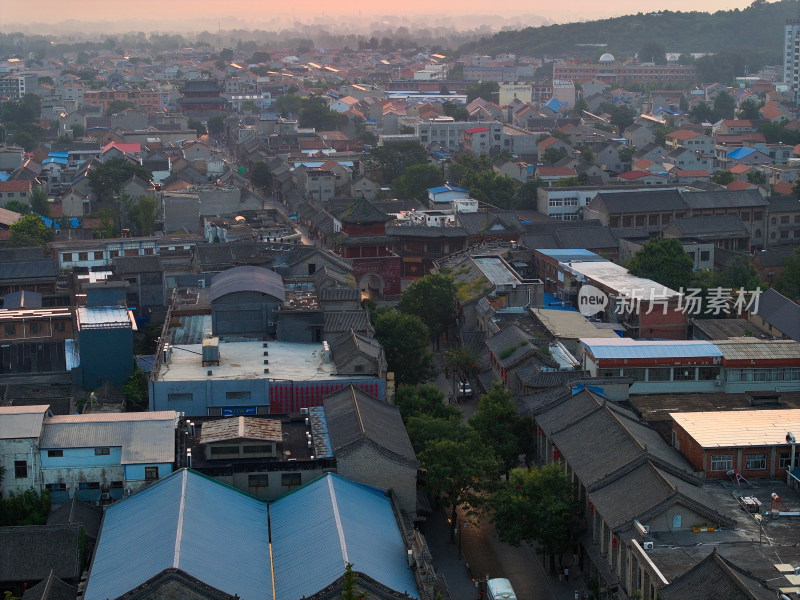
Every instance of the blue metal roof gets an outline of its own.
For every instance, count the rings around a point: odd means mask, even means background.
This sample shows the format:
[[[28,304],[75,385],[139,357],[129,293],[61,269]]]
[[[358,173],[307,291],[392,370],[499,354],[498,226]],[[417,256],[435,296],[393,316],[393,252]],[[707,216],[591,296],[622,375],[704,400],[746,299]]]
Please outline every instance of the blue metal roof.
[[[52,158],[68,158],[69,154],[68,152],[51,152],[47,155]]]
[[[68,165],[68,160],[65,156],[64,158],[58,157],[52,157],[52,156],[43,160],[42,165],[56,163],[54,164]]]
[[[585,347],[595,358],[602,359],[674,358],[722,357],[722,353],[716,345],[710,342],[701,341],[691,342],[677,341],[641,341],[628,338],[622,338],[618,340],[612,340],[603,339],[595,343],[585,339],[581,340]]]
[[[735,150],[731,152],[726,155],[730,158],[737,160],[744,158],[755,152],[755,149],[751,148],[742,147]]]
[[[0,181],[6,181],[9,179],[10,175],[6,173],[2,172],[0,172]]]
[[[268,550],[267,505],[261,501],[189,470],[181,470],[107,509],[98,542],[84,598],[88,600],[102,600],[119,597],[168,568],[177,568],[226,593],[236,594],[244,600],[272,598]]]
[[[586,249],[577,248],[571,249],[542,249],[536,248],[536,251],[544,255],[557,260],[560,262],[568,262],[572,260],[577,261],[608,261],[606,259],[593,252]]]
[[[349,481],[337,475],[328,474],[278,500],[270,506],[275,582],[278,600],[293,600],[316,593],[343,575],[347,562],[351,563],[354,570],[365,574],[391,589],[419,598],[413,573],[407,564],[406,548],[396,523],[390,501],[379,489]]]
[[[466,193],[470,191],[469,190],[457,187],[449,186],[439,186],[441,187],[429,188],[427,191],[436,194],[451,191]]]

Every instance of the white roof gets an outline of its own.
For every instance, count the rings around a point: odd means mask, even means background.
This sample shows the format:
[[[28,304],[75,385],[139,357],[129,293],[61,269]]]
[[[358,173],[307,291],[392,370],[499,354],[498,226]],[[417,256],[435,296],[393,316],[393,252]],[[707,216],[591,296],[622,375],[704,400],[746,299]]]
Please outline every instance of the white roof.
[[[38,438],[41,432],[43,419],[45,414],[49,409],[49,405],[34,405],[32,406],[20,406],[0,407],[0,439],[13,439]]]
[[[795,437],[800,436],[800,409],[765,409],[761,410],[743,410],[739,411],[670,413],[676,424],[682,427],[702,448],[727,448],[745,446],[787,446],[786,438],[787,432],[796,432]]]
[[[40,449],[86,448],[93,447],[122,447],[121,464],[171,463],[175,462],[175,430],[179,414],[174,411],[155,411],[134,413],[105,413],[78,415],[60,415],[50,417],[44,421],[40,443]]]
[[[612,290],[619,296],[630,297],[635,291],[635,298],[647,301],[651,299],[659,300],[677,297],[678,292],[652,280],[631,275],[626,268],[609,261],[588,261],[584,262],[560,263],[560,268],[577,276],[582,275]]]

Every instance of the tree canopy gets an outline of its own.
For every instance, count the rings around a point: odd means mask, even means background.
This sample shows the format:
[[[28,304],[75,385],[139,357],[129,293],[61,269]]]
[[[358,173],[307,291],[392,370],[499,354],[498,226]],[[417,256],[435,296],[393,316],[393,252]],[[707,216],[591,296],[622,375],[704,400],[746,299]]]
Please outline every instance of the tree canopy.
[[[18,221],[10,225],[10,238],[9,245],[19,247],[46,246],[53,238],[53,231],[46,227],[40,215],[31,214],[22,216]]]
[[[389,371],[394,372],[398,384],[415,384],[426,380],[432,375],[433,367],[432,357],[428,348],[429,338],[429,331],[423,320],[416,315],[406,314],[393,309],[384,307],[376,310],[373,314],[373,323],[375,330],[375,338],[380,342],[384,349]]]
[[[672,238],[656,238],[646,243],[634,256],[627,266],[632,275],[651,279],[668,288],[678,291],[689,286],[692,280],[694,263],[690,255],[686,252],[678,239]]]
[[[111,195],[119,193],[122,185],[135,175],[149,182],[153,173],[141,165],[126,158],[111,158],[98,168],[90,170],[88,177],[92,191],[100,197],[105,198]]]
[[[496,384],[490,391],[482,395],[479,401],[477,410],[469,420],[469,424],[477,434],[481,442],[487,447],[492,448],[503,471],[507,472],[519,464],[519,455],[523,453],[530,441],[530,418],[520,417],[517,413],[517,407],[510,392]]]
[[[419,317],[426,325],[433,340],[438,340],[443,333],[447,332],[455,320],[455,288],[453,279],[450,275],[436,274],[430,274],[422,277],[411,284],[402,294],[397,308],[400,312]]]
[[[784,261],[784,269],[776,279],[773,287],[777,291],[790,299],[794,301],[800,300],[800,247]]]
[[[267,164],[263,161],[259,161],[254,164],[250,174],[250,180],[254,187],[265,190],[271,186],[272,182],[272,174]]]
[[[412,198],[420,200],[427,200],[427,189],[440,186],[445,183],[445,178],[440,169],[430,164],[414,164],[405,168],[402,173],[392,184],[392,189],[399,198]]]
[[[428,163],[428,155],[425,149],[418,143],[414,141],[406,141],[397,143],[392,143],[381,146],[373,147],[364,159],[371,171],[378,171],[378,180],[382,183],[390,183],[402,174],[405,169],[412,165]]]
[[[348,117],[330,109],[326,101],[320,96],[310,96],[312,97],[302,99],[299,111],[299,125],[302,127],[312,127],[319,131],[332,130],[336,130],[346,123]]]

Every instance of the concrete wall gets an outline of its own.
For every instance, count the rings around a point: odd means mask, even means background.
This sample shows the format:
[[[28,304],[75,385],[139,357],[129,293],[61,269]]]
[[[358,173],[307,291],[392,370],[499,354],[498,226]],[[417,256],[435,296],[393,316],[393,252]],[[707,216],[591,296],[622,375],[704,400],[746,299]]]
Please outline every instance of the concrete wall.
[[[184,229],[189,232],[196,233],[200,231],[200,205],[198,196],[193,194],[177,195],[179,194],[171,194],[162,196],[162,213],[164,216],[164,233],[169,234]]]
[[[320,311],[279,311],[275,313],[277,332],[277,340],[285,342],[310,343],[321,343],[324,324],[324,314]]]
[[[227,294],[212,302],[212,329],[215,336],[244,336],[262,339],[269,337],[276,332],[276,313],[281,303],[277,298],[263,294],[259,292],[248,291]]]
[[[7,498],[11,492],[18,494],[32,487],[40,492],[42,484],[39,463],[39,457],[35,439],[7,439],[0,441],[0,466],[5,467],[5,474],[0,484],[0,496]],[[27,461],[27,477],[16,477],[15,470],[15,461]]]

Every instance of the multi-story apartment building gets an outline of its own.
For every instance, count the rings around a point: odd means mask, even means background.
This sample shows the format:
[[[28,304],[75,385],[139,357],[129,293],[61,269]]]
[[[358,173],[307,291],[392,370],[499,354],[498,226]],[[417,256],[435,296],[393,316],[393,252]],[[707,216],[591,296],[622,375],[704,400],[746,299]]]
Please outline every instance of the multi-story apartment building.
[[[794,96],[798,105],[800,105],[800,19],[787,20],[785,27],[783,82],[791,87]]]

